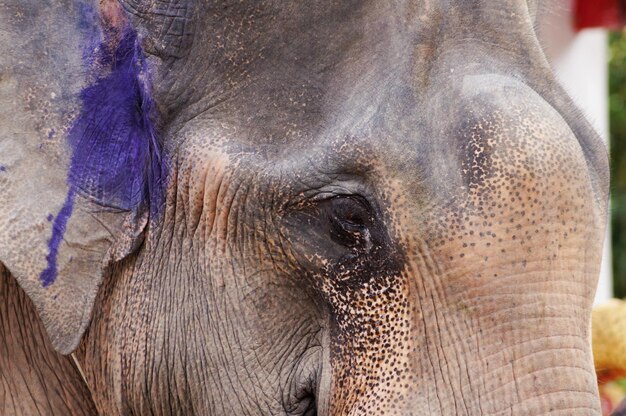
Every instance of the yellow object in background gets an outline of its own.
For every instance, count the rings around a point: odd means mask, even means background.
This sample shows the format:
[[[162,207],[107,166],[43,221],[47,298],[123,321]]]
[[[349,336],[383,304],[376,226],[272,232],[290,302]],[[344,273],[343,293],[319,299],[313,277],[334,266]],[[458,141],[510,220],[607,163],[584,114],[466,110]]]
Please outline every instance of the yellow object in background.
[[[613,412],[626,397],[626,302],[618,299],[612,299],[594,308],[592,312],[592,345],[594,357],[594,363],[598,379],[603,415],[608,416]]]
[[[626,302],[616,299],[611,299],[605,303],[594,308],[592,312],[592,343],[594,355],[594,362],[596,370],[622,370],[626,376]]]

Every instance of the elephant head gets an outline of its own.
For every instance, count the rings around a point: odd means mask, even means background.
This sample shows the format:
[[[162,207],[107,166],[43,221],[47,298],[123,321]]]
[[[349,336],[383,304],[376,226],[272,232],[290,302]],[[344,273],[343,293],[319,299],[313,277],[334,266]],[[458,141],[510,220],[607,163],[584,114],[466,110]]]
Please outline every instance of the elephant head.
[[[74,352],[98,412],[108,415],[222,414],[357,415],[599,414],[599,403],[590,345],[590,311],[599,267],[608,188],[607,156],[603,144],[556,81],[537,39],[534,22],[537,6],[534,1],[344,1],[10,0],[1,4],[2,38],[0,45],[0,261],[31,299],[55,349],[64,354]]]

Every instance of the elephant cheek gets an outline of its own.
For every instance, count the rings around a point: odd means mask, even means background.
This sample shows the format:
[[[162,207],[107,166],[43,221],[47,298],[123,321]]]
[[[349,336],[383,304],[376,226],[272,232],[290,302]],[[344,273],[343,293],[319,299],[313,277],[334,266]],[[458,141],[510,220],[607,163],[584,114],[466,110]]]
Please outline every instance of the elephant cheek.
[[[530,262],[525,266],[495,260],[470,270],[468,266],[448,270],[436,261],[434,252],[422,250],[416,261],[411,261],[402,275],[389,278],[390,286],[381,286],[376,298],[362,298],[363,309],[353,308],[337,316],[332,329],[332,348],[331,415],[454,414],[458,415],[509,412],[526,415],[547,414],[553,411],[565,411],[569,414],[592,414],[597,411],[597,391],[592,364],[587,321],[588,285],[580,283],[574,285],[564,284],[568,279],[582,281],[581,272],[547,270],[548,261]]]
[[[375,283],[371,282],[356,290],[343,294],[355,306],[337,309],[331,324],[331,363],[332,371],[331,382],[330,415],[364,414],[386,414],[396,408],[399,399],[404,400],[409,388],[418,381],[411,369],[411,352],[415,350],[411,338],[412,324],[411,319],[416,309],[411,304],[407,274],[403,273],[401,275],[382,277]]]

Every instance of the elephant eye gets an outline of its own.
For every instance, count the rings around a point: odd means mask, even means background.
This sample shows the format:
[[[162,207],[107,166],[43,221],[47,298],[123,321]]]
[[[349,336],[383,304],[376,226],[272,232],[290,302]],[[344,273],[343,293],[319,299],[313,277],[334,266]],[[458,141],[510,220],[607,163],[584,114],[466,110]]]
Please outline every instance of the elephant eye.
[[[335,242],[349,248],[361,251],[370,251],[373,245],[372,236],[370,228],[374,224],[375,218],[367,202],[355,197],[337,197],[330,200],[330,205],[328,215],[330,225],[329,229],[331,239]]]
[[[312,197],[292,207],[282,215],[282,241],[289,244],[287,253],[292,253],[294,264],[308,273],[317,270],[328,276],[335,276],[339,280],[350,279],[355,276],[370,276],[375,271],[387,266],[395,270],[400,266],[397,248],[389,236],[382,211],[375,205],[377,201],[358,194],[339,194],[335,192],[319,192]]]

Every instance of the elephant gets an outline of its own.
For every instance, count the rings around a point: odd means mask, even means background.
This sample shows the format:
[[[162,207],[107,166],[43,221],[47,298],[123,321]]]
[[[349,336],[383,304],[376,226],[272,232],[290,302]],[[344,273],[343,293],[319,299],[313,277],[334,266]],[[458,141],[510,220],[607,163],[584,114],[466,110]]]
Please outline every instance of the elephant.
[[[607,209],[609,175],[606,146],[557,81],[542,48],[535,20],[546,6],[535,0],[299,0],[4,0],[0,5],[0,297],[0,413],[11,415],[599,415],[600,407],[590,343],[591,306],[597,281]]]

